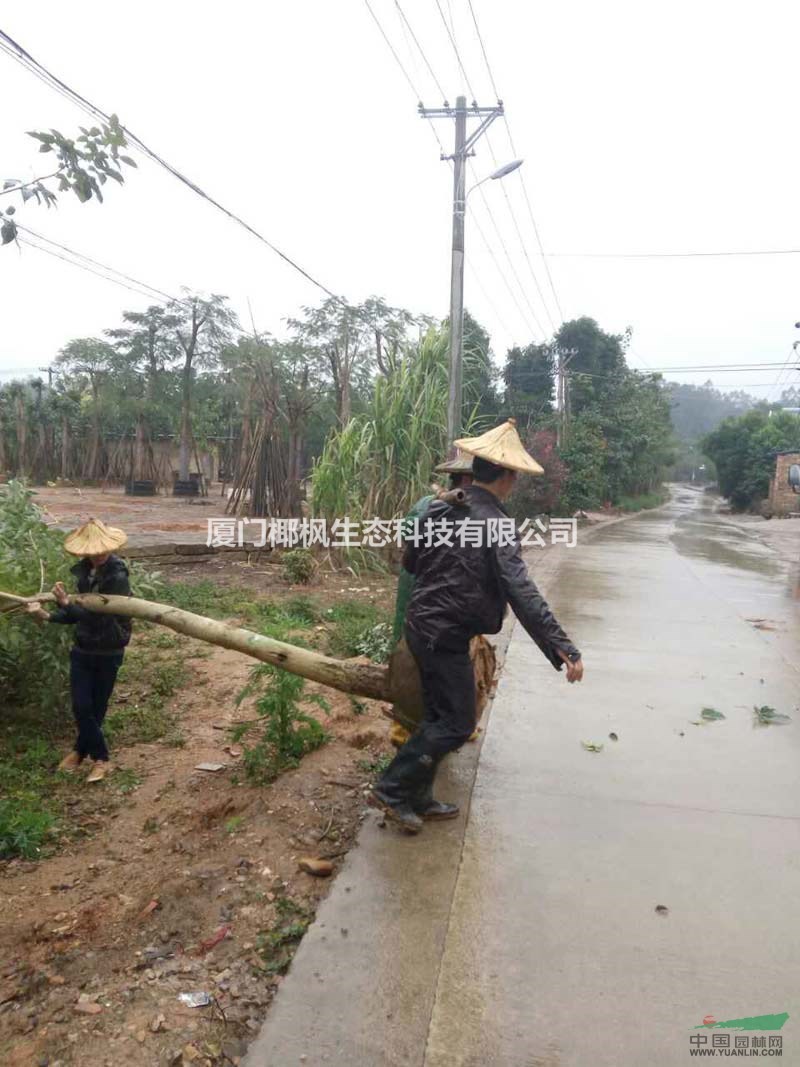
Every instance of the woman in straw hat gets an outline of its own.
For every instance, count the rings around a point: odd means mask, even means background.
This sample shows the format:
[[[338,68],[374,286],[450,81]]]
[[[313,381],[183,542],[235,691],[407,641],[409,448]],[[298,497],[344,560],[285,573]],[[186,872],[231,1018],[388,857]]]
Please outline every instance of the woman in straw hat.
[[[88,758],[94,762],[86,781],[95,782],[104,779],[110,769],[109,754],[102,727],[107,708],[131,633],[131,619],[122,616],[98,614],[71,602],[63,585],[57,582],[53,590],[58,607],[52,614],[41,611],[38,616],[51,623],[75,625],[75,644],[70,653],[70,674],[72,705],[78,732],[74,748],[59,764],[59,770],[73,772]],[[127,538],[123,531],[106,525],[98,520],[93,519],[65,537],[66,552],[81,558],[70,572],[75,575],[78,592],[131,596],[128,567],[114,552],[126,543]]]
[[[424,705],[423,724],[400,751],[372,790],[370,802],[411,833],[419,832],[424,820],[456,817],[458,806],[433,800],[432,787],[437,768],[444,756],[467,742],[475,723],[475,679],[468,651],[474,635],[499,632],[507,606],[511,607],[521,624],[556,670],[565,666],[569,683],[583,679],[581,654],[559,624],[527,573],[517,536],[504,543],[490,537],[490,523],[510,522],[502,503],[511,493],[518,473],[543,474],[542,468],[524,449],[512,419],[480,437],[456,440],[456,446],[473,457],[473,483],[466,491],[466,503],[456,510],[444,500],[431,503],[420,525],[438,536],[407,536],[403,565],[416,579],[406,615],[405,638],[420,671]],[[458,522],[468,519],[472,536],[458,538]],[[448,523],[455,529],[453,538],[440,536]]]

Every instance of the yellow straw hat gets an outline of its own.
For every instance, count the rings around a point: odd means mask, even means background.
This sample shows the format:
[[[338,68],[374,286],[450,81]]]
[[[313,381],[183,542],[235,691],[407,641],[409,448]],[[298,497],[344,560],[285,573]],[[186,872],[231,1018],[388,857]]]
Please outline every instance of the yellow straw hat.
[[[525,449],[517,432],[515,419],[509,417],[507,421],[480,436],[456,440],[454,444],[463,451],[505,468],[528,474],[540,475],[544,473],[543,469]]]
[[[109,554],[122,546],[127,542],[127,536],[122,530],[105,525],[102,521],[93,518],[66,536],[64,544],[65,550],[73,555],[81,557]]]

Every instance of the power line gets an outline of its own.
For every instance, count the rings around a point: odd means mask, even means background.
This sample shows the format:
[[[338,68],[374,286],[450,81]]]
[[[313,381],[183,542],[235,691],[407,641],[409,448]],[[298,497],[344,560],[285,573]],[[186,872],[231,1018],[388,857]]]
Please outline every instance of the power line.
[[[246,221],[205,192],[195,183],[153,150],[128,128],[122,127],[130,142],[154,162],[161,166],[196,194],[211,204],[265,245],[312,284],[332,298],[348,307],[350,306],[344,298],[336,294],[302,267]],[[0,47],[52,88],[56,89],[94,117],[110,124],[110,116],[54,75],[5,32],[0,29]]]
[[[115,269],[67,246],[59,243],[27,227],[17,223],[17,229],[61,250],[78,259],[109,272],[143,289],[148,290],[158,299],[168,302],[184,302],[159,289]],[[25,242],[31,244],[31,248],[36,246],[30,242]],[[77,262],[75,266],[81,266]]]
[[[743,257],[800,254],[800,248],[786,248],[782,249],[748,250],[704,251],[680,252],[655,252],[633,253],[605,252],[580,253],[564,252],[548,252],[548,257],[590,259],[594,258],[605,259],[657,259],[690,258]]]
[[[529,321],[518,300],[511,289],[508,280],[476,218],[475,223],[491,257],[519,312],[526,329],[532,334],[536,332]],[[442,88],[412,26],[400,4],[395,0],[396,7],[401,17],[401,24],[406,26],[439,91],[443,93]],[[389,39],[380,21],[369,3],[364,0],[383,38],[404,74],[406,74],[405,69]],[[440,147],[442,158],[446,155],[444,147],[431,119],[430,121]],[[503,243],[498,226],[487,203],[488,209],[501,243]],[[504,250],[512,271],[516,273],[508,251],[504,245]],[[415,96],[419,96],[410,78],[406,75],[406,80],[411,86]],[[523,295],[527,299],[526,293],[517,275],[517,280]],[[544,329],[539,325],[540,332],[545,333]],[[531,307],[532,313],[536,319],[535,313]]]
[[[68,263],[105,280],[116,284],[150,300],[154,299],[153,293],[136,287],[110,275],[95,269],[87,264],[82,263],[75,259],[70,258],[24,237],[18,237],[19,242],[28,247],[36,249],[53,257]]]
[[[377,15],[368,0],[364,0],[366,6],[379,31],[414,95],[420,107],[423,96],[418,91],[406,68],[393,45]],[[430,127],[439,146],[441,155],[445,155],[445,149],[434,123],[430,120]],[[398,10],[405,20],[404,14],[397,3]]]
[[[533,280],[552,329],[556,328],[555,323],[549,309],[531,261],[510,199],[506,188],[502,187],[502,192]],[[465,68],[455,37],[448,24],[439,0],[434,0],[460,69],[474,102],[475,92]],[[499,166],[490,136],[487,131],[486,140],[495,168]],[[538,317],[533,309],[524,287],[519,283],[526,301],[538,323]],[[492,211],[485,196],[483,189],[481,189],[482,198],[491,216]],[[547,331],[540,327],[545,335]],[[512,146],[515,156],[517,151]],[[512,268],[517,278],[516,270]],[[499,231],[495,222],[495,228]]]
[[[544,251],[539,229],[533,211],[523,172],[517,171],[532,226],[554,301],[561,321],[564,322],[564,315],[552,275]],[[472,0],[468,0],[471,16],[489,77],[495,95],[499,98],[500,96],[477,19]],[[553,327],[555,326],[549,312],[532,265],[529,260],[526,247],[521,240],[525,254],[528,260],[532,275]],[[508,116],[503,113],[512,154],[515,158],[518,154],[509,123]]]
[[[479,42],[487,70],[494,94],[498,100],[500,96],[488,58],[482,35],[479,28],[473,5],[472,0],[468,0],[468,3],[474,26]]]
[[[541,324],[528,296],[526,288],[523,285],[503,238],[493,212],[485,194],[482,186],[480,186],[479,191],[496,233],[502,249],[505,255],[518,286],[538,328],[541,333],[546,336],[547,332]],[[474,211],[472,216],[475,221]]]
[[[447,106],[447,96],[429,61],[427,56],[420,43],[415,33],[398,0],[394,0],[395,6],[403,23],[408,30],[435,84],[445,106]]]
[[[366,6],[385,42],[417,100],[421,102],[422,96],[417,89],[385,31],[370,3],[369,0],[364,0]]]
[[[472,218],[478,232],[488,252],[494,263],[496,268],[512,299],[526,328],[532,336],[536,332],[531,325],[529,320],[507,278],[500,265],[496,255],[483,230],[477,218],[473,214]]]
[[[475,101],[475,94],[471,85],[463,63],[461,59],[460,53],[453,34],[445,16],[439,0],[434,0],[457,60],[461,72],[468,88],[473,97],[473,104]]]

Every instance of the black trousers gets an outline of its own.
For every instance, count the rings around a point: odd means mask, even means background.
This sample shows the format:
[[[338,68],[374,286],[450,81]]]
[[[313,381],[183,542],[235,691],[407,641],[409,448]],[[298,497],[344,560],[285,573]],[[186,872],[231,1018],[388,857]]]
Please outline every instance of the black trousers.
[[[446,754],[459,748],[467,741],[475,729],[476,715],[476,697],[474,672],[469,654],[469,639],[465,636],[463,649],[456,651],[430,648],[420,636],[407,626],[405,633],[406,640],[420,671],[424,705],[424,716],[418,730],[401,749],[377,784],[377,788],[392,800],[412,803],[430,790],[438,765]]]
[[[72,708],[78,730],[75,750],[81,758],[89,757],[95,760],[108,760],[109,754],[102,727],[108,705],[123,658],[123,653],[107,655],[91,654],[73,647],[70,657],[70,673]]]

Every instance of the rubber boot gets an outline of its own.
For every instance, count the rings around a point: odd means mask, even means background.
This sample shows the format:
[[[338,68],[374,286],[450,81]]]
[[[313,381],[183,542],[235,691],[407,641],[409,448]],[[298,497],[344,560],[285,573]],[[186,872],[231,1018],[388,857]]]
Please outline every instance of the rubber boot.
[[[460,813],[457,805],[445,803],[434,799],[433,792],[433,785],[440,761],[443,757],[434,760],[429,774],[416,793],[411,803],[414,811],[419,817],[426,821],[437,821],[455,818]]]
[[[386,815],[408,832],[417,834],[422,828],[422,820],[414,809],[414,799],[432,783],[438,761],[434,756],[424,751],[424,743],[416,735],[398,754],[371,791],[369,803],[383,810]]]

